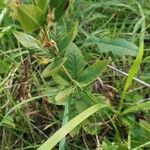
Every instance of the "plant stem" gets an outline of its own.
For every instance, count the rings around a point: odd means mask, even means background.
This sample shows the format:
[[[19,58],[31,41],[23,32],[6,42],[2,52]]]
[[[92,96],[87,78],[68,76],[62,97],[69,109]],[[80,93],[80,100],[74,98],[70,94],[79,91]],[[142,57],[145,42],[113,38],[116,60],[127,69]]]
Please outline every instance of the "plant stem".
[[[43,29],[44,33],[47,39],[48,40],[49,40],[49,36],[45,25],[44,24]]]
[[[109,68],[114,70],[126,76],[128,76],[128,74],[127,73],[116,68],[112,66],[108,65]],[[150,89],[150,84],[147,83],[135,77],[133,77],[133,81],[134,80],[144,85],[145,86],[149,87]]]

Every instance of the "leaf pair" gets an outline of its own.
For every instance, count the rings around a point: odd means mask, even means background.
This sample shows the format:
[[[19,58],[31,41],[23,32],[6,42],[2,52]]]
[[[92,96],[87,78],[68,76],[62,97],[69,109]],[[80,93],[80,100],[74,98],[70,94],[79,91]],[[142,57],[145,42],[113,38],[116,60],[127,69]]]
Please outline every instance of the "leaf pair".
[[[96,79],[96,77],[100,75],[100,74],[105,68],[109,63],[111,61],[106,60],[102,61],[98,60],[92,65],[88,67],[85,70],[85,63],[84,58],[79,48],[73,43],[71,43],[68,47],[65,54],[66,61],[64,62],[64,66],[66,70],[70,76],[71,79],[76,81],[80,83],[85,86],[89,84],[94,80]],[[57,72],[60,68],[62,64],[61,60],[60,62],[57,62],[57,61],[50,64],[44,69],[43,74],[42,72],[43,77],[47,77],[52,75],[53,69],[57,70]],[[59,76],[58,73],[57,76]]]
[[[102,61],[98,60],[92,65],[88,67],[85,70],[85,63],[84,58],[81,52],[77,46],[75,44],[71,43],[66,51],[65,57],[67,58],[67,59],[64,65],[67,70],[73,79],[79,82],[83,85],[85,85],[85,86],[89,84],[94,80],[97,79],[95,78],[101,74],[101,73],[109,63],[111,61],[106,60]]]
[[[54,62],[51,63],[43,70],[42,77],[46,78],[50,76],[52,76],[55,81],[62,86],[63,86],[63,88],[58,94],[55,98],[56,101],[62,102],[69,97],[71,93],[73,93],[76,86],[80,86],[84,87],[91,83],[91,82],[97,78],[105,68],[108,64],[110,61],[105,60],[103,61],[97,60],[94,64],[90,66],[85,69],[85,63],[84,58],[79,48],[73,43],[71,43],[68,47],[66,51],[65,56],[64,58],[55,59]]]
[[[64,14],[67,10],[69,6],[70,0],[61,0],[63,1],[55,0],[51,0],[49,3],[49,0],[37,0],[36,5],[28,4],[27,6],[26,4],[22,5],[15,6],[15,10],[13,15],[20,23],[23,29],[27,32],[32,32],[36,30],[46,22],[46,18],[45,14],[49,4],[51,10],[55,9],[55,21],[58,21]]]

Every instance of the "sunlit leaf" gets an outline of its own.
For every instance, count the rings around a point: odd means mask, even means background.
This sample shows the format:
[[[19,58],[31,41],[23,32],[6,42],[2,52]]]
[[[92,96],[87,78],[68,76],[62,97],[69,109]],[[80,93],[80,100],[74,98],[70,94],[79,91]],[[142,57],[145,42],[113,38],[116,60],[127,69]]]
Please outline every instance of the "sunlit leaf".
[[[145,111],[150,110],[150,101],[145,102],[136,104],[135,105],[130,107],[126,109],[122,112],[122,115],[126,115],[126,114],[135,112],[140,111]]]
[[[15,31],[14,34],[14,35],[18,41],[19,42],[25,47],[28,48],[41,48],[42,46],[43,45],[39,42],[41,41],[39,41],[30,35],[22,32]]]
[[[72,119],[62,127],[56,132],[44,143],[37,149],[39,150],[50,150],[63,138],[72,130],[86,119],[94,113],[103,108],[108,107],[106,106],[101,104],[98,104],[94,105],[84,111]]]
[[[38,7],[34,5],[19,5],[21,6],[17,7],[17,10],[15,15],[16,19],[20,22],[24,30],[28,32],[32,32],[39,28],[40,26],[44,21],[43,13],[41,9]]]
[[[57,94],[55,98],[56,102],[61,103],[65,101],[70,95],[74,90],[76,88],[72,87],[69,87],[61,91]]]
[[[59,70],[64,62],[65,62],[66,59],[58,58],[60,59],[53,60],[55,61],[51,63],[43,70],[42,75],[43,78],[46,78],[51,76]]]

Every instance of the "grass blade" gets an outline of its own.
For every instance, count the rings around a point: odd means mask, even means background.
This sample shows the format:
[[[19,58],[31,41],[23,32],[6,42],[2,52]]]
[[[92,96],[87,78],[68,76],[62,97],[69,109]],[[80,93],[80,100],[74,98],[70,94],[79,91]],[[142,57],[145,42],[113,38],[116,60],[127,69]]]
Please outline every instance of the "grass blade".
[[[121,100],[120,100],[118,112],[120,112],[122,108],[124,97],[125,99],[125,95],[128,89],[132,82],[133,77],[134,77],[137,72],[142,59],[143,54],[144,50],[144,44],[142,41],[141,44],[139,51],[135,60],[132,66],[131,67],[130,71],[129,69],[129,74],[124,87],[121,97]]]
[[[69,103],[68,105],[69,101],[67,101],[65,105],[64,115],[63,118],[62,127],[68,122],[69,118],[69,115],[68,117],[69,113]],[[59,150],[65,150],[66,137],[65,137],[60,141],[59,146]]]
[[[148,102],[139,103],[136,105],[132,106],[129,108],[128,108],[122,112],[122,115],[125,115],[132,112],[141,111],[145,111],[150,110],[150,101],[146,101]]]
[[[84,111],[75,117],[66,124],[56,132],[43,144],[37,149],[39,150],[50,150],[62,139],[72,130],[78,125],[94,113],[103,108],[108,107],[105,105],[99,104],[95,104],[97,105],[94,105]]]

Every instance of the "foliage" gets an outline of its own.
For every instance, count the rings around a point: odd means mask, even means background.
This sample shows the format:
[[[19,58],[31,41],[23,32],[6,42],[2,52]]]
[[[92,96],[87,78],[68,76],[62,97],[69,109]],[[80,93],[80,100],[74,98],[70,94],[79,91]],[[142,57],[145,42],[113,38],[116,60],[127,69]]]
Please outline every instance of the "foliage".
[[[1,149],[29,149],[48,150],[54,148],[60,142],[58,149],[93,149],[112,150],[143,149],[148,149],[150,139],[148,135],[150,131],[149,124],[149,113],[150,109],[149,92],[149,84],[134,77],[137,73],[139,78],[145,79],[149,73],[149,68],[147,64],[149,61],[149,50],[144,52],[144,48],[149,48],[146,44],[149,28],[149,12],[146,1],[142,2],[134,1],[129,3],[118,1],[97,1],[47,0],[29,0],[25,1],[11,0],[11,2],[4,1],[0,1],[0,8],[1,12],[0,17],[0,52],[0,96],[1,100],[0,105],[0,129]],[[116,64],[126,72],[129,70],[127,79],[124,86],[124,78],[116,73],[116,69],[112,71],[108,69],[111,64],[116,68]],[[140,83],[136,84],[131,81],[134,80]],[[124,75],[127,75],[122,71],[118,71]],[[141,87],[141,84],[148,87]],[[93,139],[97,142],[93,144]],[[140,98],[144,99],[139,102]]]

